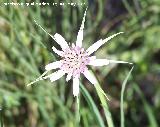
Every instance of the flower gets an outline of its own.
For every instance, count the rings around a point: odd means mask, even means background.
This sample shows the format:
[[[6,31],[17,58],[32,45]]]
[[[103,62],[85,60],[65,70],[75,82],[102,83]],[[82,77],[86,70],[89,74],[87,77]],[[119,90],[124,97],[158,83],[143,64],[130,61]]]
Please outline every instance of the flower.
[[[107,65],[111,63],[127,63],[129,62],[112,60],[104,59],[96,59],[96,56],[92,56],[93,51],[94,52],[101,46],[107,42],[114,37],[124,32],[121,32],[117,33],[103,40],[101,39],[92,45],[86,50],[82,47],[83,35],[84,24],[86,15],[87,8],[84,14],[81,26],[77,36],[76,44],[72,43],[72,46],[69,47],[69,46],[65,40],[61,35],[57,33],[53,36],[49,33],[41,26],[34,20],[36,24],[37,25],[45,32],[57,42],[60,46],[62,50],[62,51],[56,49],[54,46],[52,47],[53,51],[61,57],[61,60],[60,61],[52,62],[45,66],[45,70],[46,70],[41,76],[34,81],[27,85],[30,85],[38,81],[46,79],[50,79],[51,82],[58,80],[60,78],[66,74],[67,74],[66,81],[69,81],[72,77],[73,79],[73,94],[74,96],[78,96],[79,92],[79,82],[80,74],[82,74],[93,84],[97,84],[97,80],[94,77],[90,72],[87,67],[88,65],[97,66],[102,66]],[[45,76],[50,70],[54,70],[52,69],[57,69],[59,70],[46,76]]]

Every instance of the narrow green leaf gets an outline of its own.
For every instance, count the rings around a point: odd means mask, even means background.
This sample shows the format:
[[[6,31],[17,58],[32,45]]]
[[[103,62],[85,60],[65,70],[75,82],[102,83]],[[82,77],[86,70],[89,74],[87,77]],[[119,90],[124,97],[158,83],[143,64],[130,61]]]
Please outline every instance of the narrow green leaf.
[[[129,77],[130,76],[132,71],[134,67],[134,65],[129,72],[127,76],[123,82],[121,92],[121,98],[120,107],[121,121],[121,127],[124,127],[124,117],[123,104],[124,91]]]
[[[145,111],[146,111],[146,115],[148,116],[150,127],[158,127],[158,124],[154,115],[152,108],[147,102],[142,92],[137,84],[133,84],[135,85],[133,86],[135,90],[139,95],[143,103]]]
[[[108,127],[114,127],[114,126],[111,114],[108,107],[107,100],[108,99],[109,100],[106,94],[105,93],[102,89],[99,83],[97,82],[99,81],[95,81],[98,83],[94,85],[97,93],[100,99],[102,106],[104,110],[105,116],[107,121]],[[90,71],[92,75],[94,78],[94,80],[97,80],[92,71]]]
[[[80,84],[81,92],[85,98],[88,104],[90,109],[92,110],[96,120],[97,120],[97,122],[99,126],[100,127],[105,127],[103,120],[97,108],[97,107],[92,98],[88,92],[82,84]]]

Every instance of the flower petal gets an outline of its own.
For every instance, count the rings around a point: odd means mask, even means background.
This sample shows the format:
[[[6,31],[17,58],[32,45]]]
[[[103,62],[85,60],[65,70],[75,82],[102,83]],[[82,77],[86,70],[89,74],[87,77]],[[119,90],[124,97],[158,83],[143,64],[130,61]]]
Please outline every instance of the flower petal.
[[[54,40],[60,45],[63,51],[68,48],[69,48],[69,47],[66,41],[65,40],[60,34],[56,33],[54,36]]]
[[[65,72],[62,70],[58,70],[58,71],[51,74],[45,77],[42,78],[46,78],[44,79],[49,78],[50,78],[51,82],[55,81],[62,77],[64,74],[65,76]]]
[[[53,46],[52,49],[54,52],[60,56],[63,56],[63,53],[65,52],[58,50]]]
[[[82,45],[83,37],[83,33],[84,25],[86,14],[87,8],[86,8],[83,18],[81,26],[77,36],[76,45],[77,46],[81,47]]]
[[[96,60],[91,60],[88,65],[98,66],[102,66],[107,65],[109,64],[109,60],[105,59],[94,59]]]
[[[69,48],[69,47],[66,41],[65,40],[60,34],[56,33],[54,36],[52,35],[48,32],[40,25],[38,24],[36,20],[33,21],[37,24],[35,25],[37,25],[46,33],[60,45],[63,50],[67,48]]]
[[[74,96],[78,96],[79,92],[79,80],[78,76],[75,76],[73,79],[73,94]]]
[[[45,66],[45,69],[49,71],[50,70],[59,68],[62,64],[61,61],[58,61],[50,63],[49,64]]]
[[[97,84],[97,81],[94,75],[88,70],[87,70],[83,73],[86,78],[93,84]]]
[[[72,48],[76,47],[75,46],[74,42],[73,44],[72,42]]]
[[[67,83],[70,79],[71,79],[72,75],[73,74],[69,73],[66,78]]]
[[[45,71],[42,75],[32,82],[26,85],[29,86],[41,80],[44,80],[50,78],[51,82],[52,82],[59,79],[60,78],[65,74],[65,72],[61,70],[57,70],[59,71],[53,73],[46,76],[43,75],[45,75],[49,72],[47,71]]]
[[[96,58],[96,56],[90,56],[89,59],[91,61],[95,60]]]
[[[120,32],[118,33],[117,33],[103,40],[101,38],[100,40],[96,42],[87,49],[88,55],[92,54],[93,52],[97,50],[100,46],[107,42],[111,39],[120,34],[124,32]]]
[[[108,60],[110,65],[110,63],[116,63],[129,64],[134,64],[129,62],[124,61],[120,61],[112,60]]]

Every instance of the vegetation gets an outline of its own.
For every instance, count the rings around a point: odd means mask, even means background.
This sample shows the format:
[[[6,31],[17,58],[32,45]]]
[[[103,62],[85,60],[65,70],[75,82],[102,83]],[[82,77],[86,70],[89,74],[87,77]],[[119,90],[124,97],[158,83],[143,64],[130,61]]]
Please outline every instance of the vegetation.
[[[5,1],[1,0],[0,13],[0,109],[0,116],[1,126],[10,127],[77,127],[78,125],[84,127],[104,127],[108,126],[123,127],[158,127],[160,124],[160,43],[160,1],[158,0],[109,0],[79,0],[86,5],[72,6],[68,5],[60,6],[5,6],[1,4]],[[107,66],[90,68],[96,77],[99,83],[96,88],[82,76],[81,81],[81,90],[79,107],[81,117],[80,122],[77,126],[76,98],[72,96],[72,81],[66,82],[64,77],[59,80],[52,83],[47,80],[38,82],[30,87],[25,86],[30,82],[34,80],[44,72],[44,66],[51,62],[59,59],[51,49],[52,45],[60,49],[56,42],[35,25],[34,19],[52,34],[58,33],[65,37],[68,42],[75,42],[77,33],[79,29],[86,6],[88,6],[87,17],[86,16],[84,39],[83,43],[85,48],[89,47],[93,43],[100,39],[104,39],[117,32],[123,31],[125,33],[116,37],[99,49],[95,54],[100,58],[105,58],[133,62],[135,66],[131,74],[129,72],[133,66],[125,64],[111,64]],[[107,100],[102,92],[99,92],[100,85],[111,101]],[[48,0],[49,3],[54,3],[50,0]],[[71,0],[66,0],[67,4]],[[60,2],[56,0],[54,2]]]

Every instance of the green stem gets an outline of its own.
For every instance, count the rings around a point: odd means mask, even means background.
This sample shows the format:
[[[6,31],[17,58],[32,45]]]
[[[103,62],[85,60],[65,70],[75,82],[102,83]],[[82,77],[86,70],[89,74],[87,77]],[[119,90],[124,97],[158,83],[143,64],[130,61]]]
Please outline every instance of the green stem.
[[[79,94],[76,98],[76,104],[77,108],[76,111],[76,115],[77,127],[79,127],[80,119],[80,103]]]

